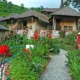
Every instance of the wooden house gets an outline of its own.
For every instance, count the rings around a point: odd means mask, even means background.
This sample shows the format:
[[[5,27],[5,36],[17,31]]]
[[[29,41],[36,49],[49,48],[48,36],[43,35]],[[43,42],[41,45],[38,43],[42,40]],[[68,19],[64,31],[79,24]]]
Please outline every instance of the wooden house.
[[[13,13],[11,13],[11,14],[4,18],[3,21],[4,22],[6,23],[9,29],[10,30],[18,26],[17,16],[19,16],[19,14]]]
[[[17,17],[19,24],[18,28],[19,27],[23,28],[21,27],[25,28],[29,28],[39,30],[43,30],[48,28],[49,27],[49,23],[48,18],[46,15],[40,13],[33,10],[28,10],[30,11],[27,11],[23,13]]]
[[[77,31],[79,28],[78,20],[80,16],[80,13],[77,11],[69,7],[63,7],[61,8],[55,12],[53,13],[51,13],[51,18],[49,20],[53,30],[58,30],[61,31],[59,30],[72,31]]]
[[[53,13],[59,9],[60,8],[43,8],[45,9],[41,10],[41,13],[49,16],[52,12]]]
[[[47,28],[49,25],[48,17],[45,15],[37,12],[33,10],[28,10],[30,11],[27,11],[21,14],[17,14],[13,13],[11,14],[5,18],[4,19],[3,21],[7,23],[8,25],[9,30],[14,29],[16,26],[18,30],[23,29],[30,28],[38,30],[42,30],[47,29]]]

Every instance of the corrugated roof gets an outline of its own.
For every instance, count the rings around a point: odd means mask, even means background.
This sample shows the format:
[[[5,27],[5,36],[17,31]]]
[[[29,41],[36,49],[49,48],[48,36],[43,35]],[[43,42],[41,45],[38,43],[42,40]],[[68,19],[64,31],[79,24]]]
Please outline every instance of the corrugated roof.
[[[18,17],[19,15],[20,14],[12,13],[11,14],[4,18],[3,20],[8,20],[14,18],[12,19],[16,19],[17,15]]]
[[[56,15],[69,16],[79,16],[79,12],[69,7],[65,7],[61,8],[54,13],[50,14],[52,15]]]
[[[9,29],[4,26],[0,24],[0,30],[7,30]]]
[[[30,11],[27,11],[18,16],[17,18],[25,18],[33,16],[38,18],[39,19],[44,22],[49,23],[48,18],[46,15],[39,13],[33,10],[28,10]]]

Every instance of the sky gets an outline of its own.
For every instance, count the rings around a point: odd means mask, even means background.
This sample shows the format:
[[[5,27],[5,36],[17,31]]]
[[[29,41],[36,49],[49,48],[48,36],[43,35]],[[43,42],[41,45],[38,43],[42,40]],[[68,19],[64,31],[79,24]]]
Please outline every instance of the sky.
[[[60,6],[61,0],[8,0],[6,1],[10,1],[14,4],[21,5],[22,2],[26,8],[27,6],[28,8],[33,7],[38,7],[42,6],[46,8],[58,8]]]

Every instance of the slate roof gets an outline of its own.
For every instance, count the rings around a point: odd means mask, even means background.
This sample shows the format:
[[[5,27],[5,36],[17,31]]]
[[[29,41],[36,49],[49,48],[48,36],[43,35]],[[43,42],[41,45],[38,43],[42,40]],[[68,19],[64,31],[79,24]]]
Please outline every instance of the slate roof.
[[[58,15],[61,16],[59,15],[64,16],[72,16],[79,17],[80,16],[78,11],[75,10],[69,7],[65,7],[61,8],[55,12],[50,14],[52,15],[56,15],[56,16]]]
[[[18,16],[17,18],[22,18],[33,17],[31,16],[35,17],[44,22],[49,23],[48,18],[46,15],[40,13],[33,10],[28,10],[30,11],[27,11]]]

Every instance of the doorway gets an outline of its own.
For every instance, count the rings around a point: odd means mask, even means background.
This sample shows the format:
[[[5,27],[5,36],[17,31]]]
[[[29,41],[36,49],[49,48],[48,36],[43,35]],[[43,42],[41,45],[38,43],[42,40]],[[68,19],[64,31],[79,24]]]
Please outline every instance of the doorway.
[[[23,22],[23,26],[26,26],[27,25],[27,21],[25,19]]]
[[[56,19],[56,30],[61,30],[61,26],[60,25],[61,19]]]

